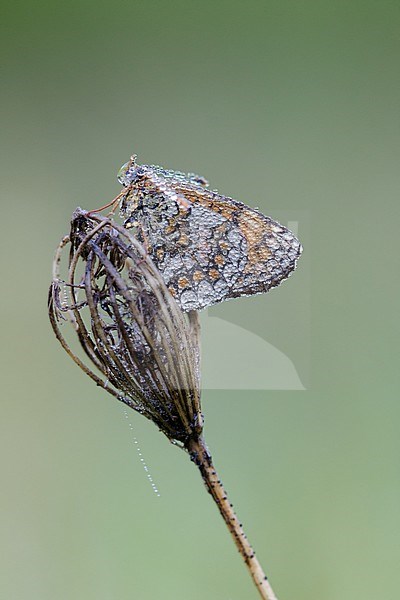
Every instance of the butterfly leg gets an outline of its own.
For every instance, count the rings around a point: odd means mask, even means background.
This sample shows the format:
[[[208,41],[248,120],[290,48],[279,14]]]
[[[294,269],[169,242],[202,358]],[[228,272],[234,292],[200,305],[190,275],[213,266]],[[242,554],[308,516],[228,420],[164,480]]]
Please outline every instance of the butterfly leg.
[[[127,193],[126,189],[123,189],[112,201],[101,207],[97,209],[94,209],[88,212],[88,216],[89,216],[96,213],[101,212],[107,208],[112,207],[111,211],[107,214],[109,215],[113,215],[118,205],[121,198]]]

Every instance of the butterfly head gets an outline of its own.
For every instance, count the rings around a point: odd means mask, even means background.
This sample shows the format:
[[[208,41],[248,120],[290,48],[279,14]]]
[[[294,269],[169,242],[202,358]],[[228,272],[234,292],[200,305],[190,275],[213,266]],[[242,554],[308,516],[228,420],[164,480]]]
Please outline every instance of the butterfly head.
[[[130,186],[141,178],[144,174],[145,168],[141,166],[136,164],[137,155],[132,155],[129,161],[122,166],[117,174],[117,178],[119,182],[126,187]]]

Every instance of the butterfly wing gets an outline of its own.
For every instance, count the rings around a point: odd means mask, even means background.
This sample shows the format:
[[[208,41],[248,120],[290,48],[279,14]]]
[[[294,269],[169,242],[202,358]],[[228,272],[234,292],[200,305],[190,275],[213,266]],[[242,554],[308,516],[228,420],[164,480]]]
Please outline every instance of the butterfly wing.
[[[161,171],[155,176],[149,177],[135,193],[142,198],[131,217],[138,221],[152,257],[171,292],[185,311],[198,310],[231,298],[266,292],[286,279],[294,269],[301,252],[301,245],[294,235],[286,228],[258,211],[230,198],[209,190],[202,184],[181,176],[164,178]]]

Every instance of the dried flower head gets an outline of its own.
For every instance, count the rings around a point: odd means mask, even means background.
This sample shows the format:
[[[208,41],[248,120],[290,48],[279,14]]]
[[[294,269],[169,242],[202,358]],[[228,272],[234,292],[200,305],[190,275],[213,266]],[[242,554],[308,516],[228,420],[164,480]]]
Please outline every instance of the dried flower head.
[[[77,208],[73,215],[70,234],[62,239],[56,251],[53,270],[53,278],[49,293],[49,315],[54,332],[63,347],[81,369],[110,394],[153,421],[170,440],[182,446],[199,469],[205,485],[214,500],[247,567],[261,597],[265,600],[277,600],[275,595],[235,513],[216,471],[202,434],[203,422],[200,403],[199,332],[196,312],[184,313],[165,284],[161,275],[150,258],[146,248],[127,229],[106,218]],[[62,330],[62,325],[68,321],[72,324],[83,351],[83,359],[72,350]],[[63,261],[68,245],[69,252],[65,276]]]
[[[63,238],[57,249],[54,262],[53,279],[49,294],[49,315],[54,332],[64,348],[77,364],[99,385],[112,395],[154,422],[171,440],[185,445],[189,439],[201,434],[203,421],[201,413],[199,383],[199,344],[197,314],[193,312],[186,314],[180,309],[150,258],[145,247],[124,228],[107,218],[89,213],[79,208],[73,213],[70,235]],[[72,323],[88,362],[81,358],[71,348],[61,330],[61,325],[68,320]],[[61,278],[62,256],[69,245],[69,257],[66,276]]]

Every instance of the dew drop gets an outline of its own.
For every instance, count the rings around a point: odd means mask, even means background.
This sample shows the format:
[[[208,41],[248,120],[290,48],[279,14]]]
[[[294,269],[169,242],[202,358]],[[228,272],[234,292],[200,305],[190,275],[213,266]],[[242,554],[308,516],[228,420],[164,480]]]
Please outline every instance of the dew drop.
[[[159,498],[161,495],[152,477],[148,467],[144,459],[136,437],[134,433],[133,425],[129,419],[128,410],[124,407],[123,409],[125,418],[128,422],[129,429],[131,430],[133,437],[133,442],[136,448],[137,453],[144,470],[147,478],[151,486],[153,491]]]

